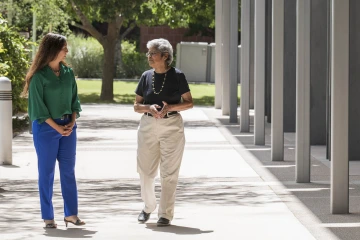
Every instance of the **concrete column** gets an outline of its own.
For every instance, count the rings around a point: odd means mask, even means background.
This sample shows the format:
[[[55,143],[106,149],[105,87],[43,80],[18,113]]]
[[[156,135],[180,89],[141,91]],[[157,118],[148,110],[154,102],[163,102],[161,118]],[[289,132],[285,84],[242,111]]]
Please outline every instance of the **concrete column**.
[[[284,98],[283,109],[284,118],[283,126],[284,132],[295,132],[296,104],[296,0],[285,0],[284,3],[284,61],[283,65],[284,77],[284,87],[283,100]]]
[[[284,142],[283,119],[283,107],[284,81],[283,77],[284,73],[284,0],[273,0],[272,3],[272,95],[271,131],[271,155],[272,161],[283,161],[284,151]]]
[[[328,67],[327,71],[326,92],[326,159],[332,160],[331,159],[331,94],[331,42],[331,22],[332,10],[331,12],[332,7],[332,3],[330,0],[328,3],[328,10],[327,14],[328,14],[327,18],[328,24],[327,23],[328,28],[328,32],[327,33],[328,37],[327,46],[327,56],[328,62],[327,60]]]
[[[349,35],[349,0],[332,0],[331,31],[331,203],[331,213],[336,214],[344,214],[349,212],[349,167],[348,146],[349,126],[348,122],[349,116]]]
[[[349,27],[350,34],[349,37],[349,49],[351,49],[349,56],[349,83],[351,87],[349,90],[349,151],[349,161],[353,160],[360,161],[360,124],[359,126],[360,118],[360,107],[359,109],[360,96],[359,92],[360,88],[360,71],[359,67],[360,63],[360,33],[359,29],[360,25],[360,17],[359,13],[360,7],[360,1],[356,0],[350,0]]]
[[[238,87],[238,58],[238,0],[230,0],[230,26],[229,57],[229,97],[229,115],[230,113],[229,119],[230,123],[237,123],[238,121],[237,111],[238,103],[237,105]]]
[[[230,53],[230,34],[231,30],[230,25],[230,19],[231,7],[230,0],[223,0],[222,13],[222,50],[221,54],[222,74],[222,115],[229,115],[230,111],[230,103],[229,99],[230,91],[230,57],[229,59]]]
[[[250,109],[254,109],[254,26],[254,16],[255,2],[256,1],[252,0],[250,2],[250,74],[249,89],[250,93],[249,102],[249,107]]]
[[[255,98],[254,105],[255,109],[254,122],[254,145],[265,145],[265,4],[266,6],[265,0],[257,0],[255,3],[255,31],[254,44],[255,48],[254,59],[254,100]]]
[[[330,0],[317,0],[315,1],[311,1],[311,28],[310,53],[311,65],[310,69],[311,93],[310,100],[311,98],[310,107],[310,145],[326,145],[326,124],[327,100],[326,96],[327,92],[328,70],[329,72],[328,60],[329,62],[328,47],[329,40],[328,33],[329,26],[328,19]]]
[[[242,0],[241,3],[241,73],[240,71],[241,77],[241,89],[240,112],[240,132],[249,132],[250,128],[249,110],[250,102],[249,103],[250,97],[250,19],[251,11],[250,5],[251,0]]]
[[[296,171],[296,183],[306,183],[310,182],[310,30],[311,4],[310,0],[297,0],[297,30],[296,37],[297,35],[296,54],[296,132],[296,145],[295,149]]]
[[[272,47],[272,0],[266,0],[266,62],[265,60],[266,65],[266,69],[265,82],[266,82],[265,95],[266,100],[265,101],[265,114],[267,117],[267,122],[270,123],[271,121],[271,71],[272,65],[271,61],[272,57],[272,51],[271,53]]]
[[[215,55],[218,56],[222,56],[222,7],[223,1],[221,0],[216,0],[215,5],[215,43],[216,41],[215,50]],[[215,60],[215,108],[219,110],[222,106],[222,68],[221,57],[216,57]]]

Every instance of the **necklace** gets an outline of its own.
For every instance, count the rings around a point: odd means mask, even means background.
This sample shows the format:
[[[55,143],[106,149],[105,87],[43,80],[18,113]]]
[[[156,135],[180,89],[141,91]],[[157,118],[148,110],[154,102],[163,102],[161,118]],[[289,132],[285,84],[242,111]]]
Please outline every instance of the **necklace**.
[[[161,88],[159,92],[156,92],[155,87],[155,82],[154,84],[155,80],[155,76],[154,78],[155,71],[153,71],[152,76],[152,87],[154,94],[158,94],[157,95],[161,93],[165,84],[165,83],[167,72],[165,72],[165,74],[163,82]]]
[[[60,68],[59,70],[55,70],[49,66],[52,71],[56,74],[59,74],[60,72]]]

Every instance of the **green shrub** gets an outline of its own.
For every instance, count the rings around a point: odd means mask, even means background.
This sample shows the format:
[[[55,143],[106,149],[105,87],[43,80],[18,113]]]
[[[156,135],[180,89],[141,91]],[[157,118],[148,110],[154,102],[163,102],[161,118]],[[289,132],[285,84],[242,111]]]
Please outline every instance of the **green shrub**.
[[[144,53],[140,53],[136,51],[136,43],[131,43],[128,41],[123,41],[122,44],[122,54],[123,66],[121,70],[120,71],[120,75],[121,77],[130,78],[139,78],[144,71],[150,68],[148,64],[147,59]]]
[[[76,76],[80,78],[101,78],[102,76],[103,63],[104,59],[104,54],[103,49],[100,43],[95,39],[91,37],[85,38],[81,36],[76,36],[72,35],[67,39],[69,48],[68,46],[69,51],[67,57],[67,61],[73,69]]]
[[[91,37],[84,38],[82,35],[77,36],[71,35],[68,39],[68,44],[69,52],[67,56],[67,61],[73,69],[76,76],[80,78],[102,78],[102,72],[104,57],[103,49],[100,43],[95,39]],[[144,53],[139,53],[136,49],[136,43],[132,43],[128,41],[122,41],[122,62],[123,60],[122,68],[117,67],[116,78],[139,78],[143,72],[150,68]]]
[[[29,50],[26,49],[25,46],[29,46],[29,42],[21,36],[18,33],[17,29],[8,26],[6,21],[0,16],[0,76],[4,76],[10,79],[12,84],[12,91],[13,99],[12,103],[13,109],[13,114],[20,112],[25,112],[27,109],[27,100],[20,97],[21,93],[23,89],[24,79],[29,66],[30,59],[29,54]]]
[[[12,120],[13,134],[22,132],[29,128],[30,120],[28,115],[24,115],[26,116],[20,117],[17,116],[12,118]]]

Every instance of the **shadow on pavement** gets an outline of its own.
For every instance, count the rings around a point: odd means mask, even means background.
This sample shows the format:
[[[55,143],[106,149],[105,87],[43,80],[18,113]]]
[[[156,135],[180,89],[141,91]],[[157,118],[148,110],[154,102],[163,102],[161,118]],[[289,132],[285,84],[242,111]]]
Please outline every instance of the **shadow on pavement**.
[[[93,130],[102,129],[109,130],[107,129],[126,130],[137,130],[139,124],[139,120],[121,119],[106,119],[102,117],[101,120],[88,119],[84,119],[78,118],[80,119],[76,121],[81,128],[86,129]],[[210,121],[184,121],[184,126],[187,128],[210,127],[215,127],[214,123]]]
[[[1,165],[0,168],[20,168],[20,166],[14,165]]]
[[[78,118],[80,119],[76,121],[81,128],[85,129],[94,130],[102,129],[109,130],[107,129],[126,130],[136,130],[138,127],[139,121],[127,119],[107,119],[101,118],[100,120],[96,119],[96,120],[92,119],[86,120],[88,119],[84,119]]]
[[[180,235],[195,235],[200,234],[211,233],[215,231],[211,230],[204,231],[197,228],[184,227],[184,226],[171,225],[166,227],[159,227],[154,223],[147,223],[146,226],[147,229],[151,229],[153,231],[159,232],[172,233]]]
[[[198,204],[212,206],[262,206],[271,203],[278,202],[277,195],[261,194],[270,190],[268,187],[255,187],[250,183],[245,183],[236,178],[216,178],[186,179],[180,178],[177,190],[177,205]],[[106,219],[110,216],[119,216],[130,215],[136,217],[140,209],[133,205],[141,203],[140,190],[138,179],[116,179],[88,180],[82,179],[77,181],[79,193],[79,214],[82,219],[90,219],[94,212],[98,213],[95,217],[99,220]],[[42,224],[40,212],[39,199],[36,180],[11,180],[0,182],[0,189],[2,189],[0,200],[0,211],[2,215],[0,219],[0,232],[5,233],[10,233],[14,230],[10,227],[15,222],[19,231],[24,230],[35,229]],[[56,220],[62,219],[63,213],[63,202],[61,194],[59,179],[54,182],[54,192],[53,201]],[[172,226],[170,230],[180,234],[187,234],[207,233],[198,229],[177,226]],[[72,230],[68,231],[80,231],[75,233],[79,235],[87,238],[90,233],[82,231],[78,229]],[[155,183],[157,198],[159,198],[160,190],[160,183],[158,178]],[[66,232],[58,229],[48,234],[69,234]]]
[[[309,210],[313,213],[323,227],[327,228],[340,239],[358,239],[360,226],[359,220],[360,210],[360,188],[359,184],[354,184],[360,182],[360,175],[355,175],[349,176],[350,208],[351,214],[331,214],[330,209],[330,168],[324,165],[322,162],[311,156],[311,183],[296,183],[295,178],[296,174],[295,149],[295,139],[285,137],[288,133],[284,133],[284,161],[271,161],[271,154],[270,124],[266,123],[266,140],[264,146],[258,146],[254,145],[254,133],[253,126],[254,117],[250,115],[250,124],[251,128],[249,133],[241,133],[239,123],[233,124],[229,123],[229,120],[224,118],[216,118],[216,121],[224,127],[234,141],[234,144],[240,144],[241,148],[245,148],[250,154],[258,160],[261,165],[261,167],[245,157],[244,158],[253,169],[266,181],[267,175],[261,174],[265,170],[280,181],[286,190],[278,190],[274,189],[277,195],[281,197],[288,195],[294,196]],[[290,207],[293,212],[299,212],[299,208]],[[309,224],[304,220],[305,226]],[[287,203],[291,200],[283,201]]]
[[[44,236],[48,237],[63,238],[92,238],[91,234],[92,235],[93,235],[98,232],[97,231],[93,231],[87,230],[83,228],[69,228],[65,230],[59,229],[48,229],[44,228],[45,230]]]

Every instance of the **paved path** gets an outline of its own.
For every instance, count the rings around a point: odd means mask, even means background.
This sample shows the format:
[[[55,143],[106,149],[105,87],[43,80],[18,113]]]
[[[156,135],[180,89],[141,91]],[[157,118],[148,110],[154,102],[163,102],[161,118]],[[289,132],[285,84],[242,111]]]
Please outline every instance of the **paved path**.
[[[147,224],[137,224],[137,217],[142,207],[138,177],[136,170],[136,135],[140,114],[134,113],[130,105],[83,105],[82,115],[78,122],[78,145],[76,170],[79,192],[79,216],[87,222],[87,226],[66,228],[62,221],[63,211],[58,171],[56,175],[54,198],[55,214],[59,229],[44,229],[40,218],[37,185],[37,163],[31,135],[25,132],[13,139],[13,166],[0,166],[0,240],[31,239],[67,239],[82,238],[111,240],[116,239],[182,239],[241,239],[245,240],[264,239],[297,239],[306,240],[315,239],[288,207],[283,199],[274,192],[274,186],[282,186],[279,181],[264,181],[242,157],[241,151],[247,151],[240,143],[229,140],[221,123],[221,111],[210,108],[195,108],[182,113],[185,122],[186,146],[181,170],[173,225],[165,228],[156,227],[157,212],[153,213]],[[338,239],[325,230],[318,239]],[[156,187],[159,194],[159,183],[157,179]]]

